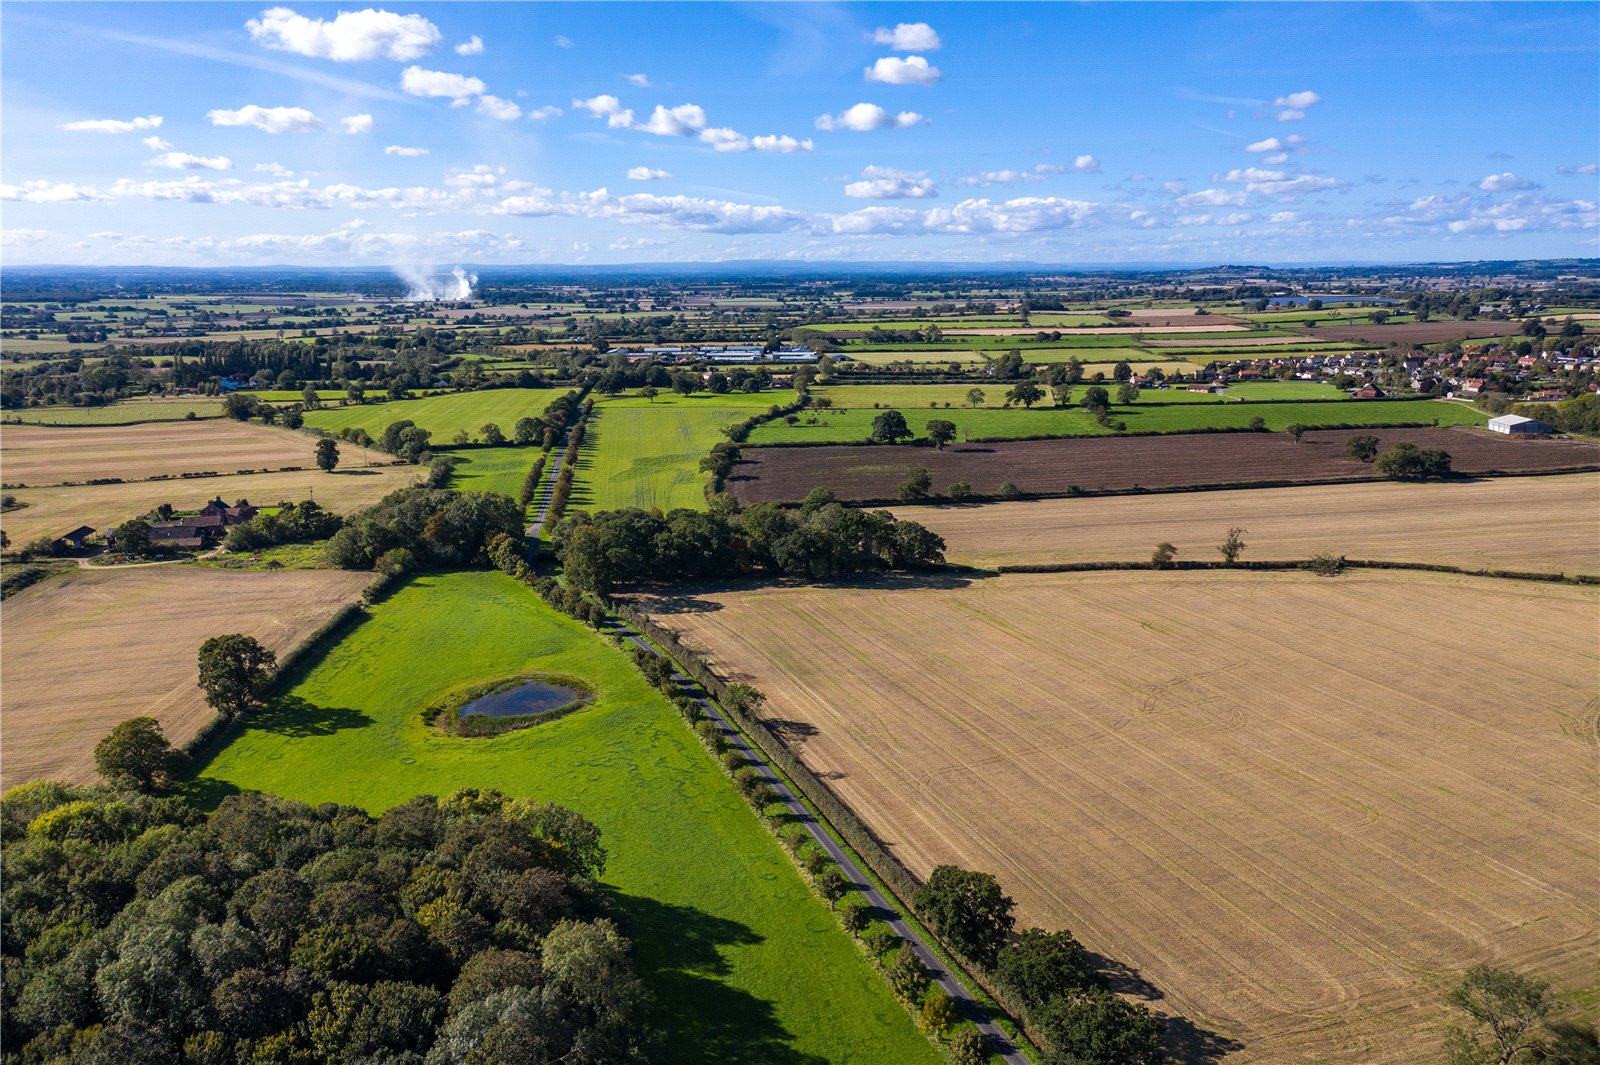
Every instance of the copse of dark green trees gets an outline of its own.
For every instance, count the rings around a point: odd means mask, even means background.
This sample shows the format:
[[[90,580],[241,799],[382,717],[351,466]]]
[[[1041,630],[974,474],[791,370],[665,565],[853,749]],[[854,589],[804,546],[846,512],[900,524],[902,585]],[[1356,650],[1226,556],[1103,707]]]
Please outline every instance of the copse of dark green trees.
[[[649,581],[673,581],[722,577],[761,572],[815,579],[829,579],[868,571],[917,569],[943,562],[944,540],[918,523],[897,519],[888,512],[853,509],[830,500],[810,503],[796,512],[765,503],[738,512],[723,504],[708,511],[677,509],[665,514],[633,508],[596,513],[578,512],[563,519],[553,533],[566,581],[583,590],[605,593],[617,586]]]
[[[454,1065],[559,1061],[581,1065],[642,1062],[653,1043],[645,1019],[649,997],[634,972],[629,942],[619,934],[594,886],[606,861],[597,828],[570,810],[471,788],[439,800],[425,795],[374,817],[360,809],[327,803],[316,807],[259,794],[231,796],[208,816],[182,800],[34,782],[0,798],[5,910],[3,1020],[7,1062],[130,1065],[165,1063],[310,1062]]]
[[[507,495],[478,491],[459,492],[436,488],[414,487],[395,491],[372,506],[350,517],[328,543],[327,556],[332,565],[348,569],[370,569],[387,553],[404,548],[426,565],[464,565],[486,560],[485,548],[495,534],[504,534],[520,543],[523,536],[523,508]]]

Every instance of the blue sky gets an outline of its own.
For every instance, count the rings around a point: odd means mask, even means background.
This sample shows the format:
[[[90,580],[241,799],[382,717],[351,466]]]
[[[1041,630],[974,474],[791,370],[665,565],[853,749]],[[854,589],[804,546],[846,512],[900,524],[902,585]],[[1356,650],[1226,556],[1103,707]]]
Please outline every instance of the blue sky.
[[[7,263],[308,264],[588,263],[747,259],[1117,262],[1309,262],[1600,255],[1600,4],[1571,4],[481,4],[315,5],[6,3],[0,11],[0,199]]]

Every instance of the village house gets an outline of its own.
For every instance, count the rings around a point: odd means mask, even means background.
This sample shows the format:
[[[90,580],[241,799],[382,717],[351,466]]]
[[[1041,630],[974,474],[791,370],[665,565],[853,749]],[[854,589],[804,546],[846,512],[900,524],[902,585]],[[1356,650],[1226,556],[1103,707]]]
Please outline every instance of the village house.
[[[196,515],[150,523],[150,539],[153,544],[188,549],[197,549],[212,546],[224,536],[228,528],[252,520],[260,511],[243,499],[231,506],[217,496],[203,507]]]

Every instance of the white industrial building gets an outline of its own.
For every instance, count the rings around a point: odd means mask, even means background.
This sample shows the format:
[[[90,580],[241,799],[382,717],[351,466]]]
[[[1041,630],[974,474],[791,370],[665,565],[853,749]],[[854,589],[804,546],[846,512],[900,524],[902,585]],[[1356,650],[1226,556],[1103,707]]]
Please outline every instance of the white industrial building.
[[[1489,431],[1512,435],[1547,435],[1555,431],[1553,426],[1535,419],[1519,415],[1509,414],[1492,418],[1488,422]]]

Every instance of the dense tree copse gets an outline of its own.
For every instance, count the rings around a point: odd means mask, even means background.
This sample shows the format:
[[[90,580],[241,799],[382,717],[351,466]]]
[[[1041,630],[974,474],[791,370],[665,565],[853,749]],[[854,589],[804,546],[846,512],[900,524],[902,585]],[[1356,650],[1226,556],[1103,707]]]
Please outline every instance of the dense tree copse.
[[[1395,445],[1377,457],[1373,464],[1375,471],[1391,479],[1405,481],[1417,481],[1448,477],[1452,471],[1451,456],[1446,451],[1435,449],[1422,449],[1411,443],[1401,443]]]
[[[997,880],[990,874],[962,869],[952,865],[942,865],[935,868],[926,882],[917,889],[912,900],[915,909],[951,948],[987,970],[993,968],[1013,926],[1013,900],[1002,892]]]
[[[763,571],[820,580],[873,570],[919,568],[943,561],[944,540],[918,523],[896,519],[886,511],[866,512],[829,501],[794,513],[765,503],[734,514],[677,509],[664,514],[632,508],[591,514],[582,511],[563,519],[554,532],[566,579],[582,589],[604,593],[616,586],[646,581],[678,581]]]
[[[484,560],[486,546],[496,533],[504,534],[520,544],[523,536],[523,510],[511,497],[484,491],[457,492],[438,488],[414,487],[394,491],[371,507],[352,515],[328,543],[328,559],[333,565],[348,569],[371,569],[378,558],[395,549],[406,548],[425,564],[464,565]]]
[[[596,827],[570,810],[470,788],[443,799],[422,796],[377,816],[331,803],[315,807],[263,795],[232,795],[207,816],[181,799],[69,787],[41,780],[0,797],[0,834],[5,842],[4,1037],[8,1062],[200,1062],[473,1063],[477,1062],[641,1062],[651,1042],[643,1017],[649,999],[633,970],[628,943],[605,916],[593,886],[606,860]]]

